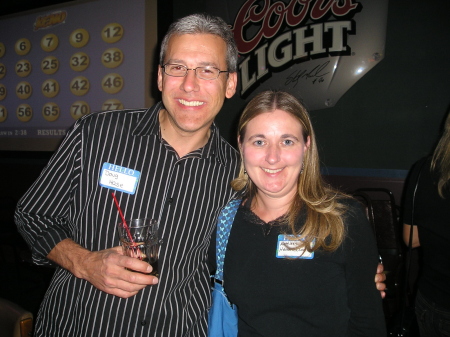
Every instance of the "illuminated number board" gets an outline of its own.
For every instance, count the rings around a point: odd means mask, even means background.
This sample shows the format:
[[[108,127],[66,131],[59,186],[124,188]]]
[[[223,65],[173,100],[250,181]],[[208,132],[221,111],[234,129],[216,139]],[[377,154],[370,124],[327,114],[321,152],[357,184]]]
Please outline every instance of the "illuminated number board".
[[[0,137],[39,137],[51,135],[58,137],[71,127],[77,119],[96,111],[148,107],[152,105],[154,101],[150,94],[150,77],[153,54],[147,52],[156,48],[156,28],[154,38],[149,39],[146,30],[149,10],[156,12],[156,0],[135,0],[131,2],[116,0],[94,0],[69,6],[53,7],[22,15],[0,19],[0,31],[7,31],[11,33],[0,35]],[[59,132],[41,132],[50,129]]]

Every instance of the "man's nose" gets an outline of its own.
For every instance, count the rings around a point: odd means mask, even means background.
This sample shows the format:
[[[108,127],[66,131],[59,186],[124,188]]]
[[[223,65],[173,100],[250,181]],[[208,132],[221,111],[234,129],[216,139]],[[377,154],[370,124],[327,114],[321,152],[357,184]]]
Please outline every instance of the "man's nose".
[[[183,79],[182,86],[182,90],[187,91],[185,92],[198,91],[199,89],[199,80],[196,75],[196,73],[194,69],[188,69],[186,75]]]

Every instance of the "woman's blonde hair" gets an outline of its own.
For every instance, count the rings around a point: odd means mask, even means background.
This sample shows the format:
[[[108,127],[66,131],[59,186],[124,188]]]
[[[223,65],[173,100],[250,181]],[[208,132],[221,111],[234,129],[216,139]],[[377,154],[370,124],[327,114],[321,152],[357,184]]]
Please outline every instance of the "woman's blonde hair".
[[[446,119],[443,133],[441,137],[433,154],[431,166],[431,170],[438,172],[439,176],[438,185],[438,191],[440,196],[444,199],[444,190],[448,187],[448,183],[450,179],[450,112]]]
[[[346,207],[338,201],[342,195],[331,188],[323,181],[320,171],[319,156],[314,132],[307,109],[293,96],[283,91],[265,91],[254,97],[248,104],[241,115],[238,126],[238,132],[239,142],[244,139],[247,125],[251,120],[260,114],[277,110],[285,111],[295,117],[302,125],[303,139],[305,143],[310,139],[310,145],[304,156],[303,170],[298,179],[298,192],[288,212],[286,219],[288,227],[288,234],[300,235],[304,240],[305,249],[312,251],[321,248],[328,251],[336,250],[342,242],[345,236],[345,229],[343,217]],[[254,198],[257,192],[257,188],[245,172],[241,150],[241,165],[239,175],[232,183],[232,187],[238,191],[243,191],[243,198]],[[296,224],[302,208],[306,209],[306,222],[300,229]]]

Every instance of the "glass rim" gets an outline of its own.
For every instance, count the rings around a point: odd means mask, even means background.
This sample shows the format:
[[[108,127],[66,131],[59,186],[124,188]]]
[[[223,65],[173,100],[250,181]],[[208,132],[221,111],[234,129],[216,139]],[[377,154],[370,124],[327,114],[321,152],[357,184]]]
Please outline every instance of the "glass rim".
[[[158,225],[158,220],[153,218],[133,218],[131,219],[125,219],[126,223],[129,228],[135,228],[151,226]],[[117,225],[123,227],[124,222],[120,221]]]

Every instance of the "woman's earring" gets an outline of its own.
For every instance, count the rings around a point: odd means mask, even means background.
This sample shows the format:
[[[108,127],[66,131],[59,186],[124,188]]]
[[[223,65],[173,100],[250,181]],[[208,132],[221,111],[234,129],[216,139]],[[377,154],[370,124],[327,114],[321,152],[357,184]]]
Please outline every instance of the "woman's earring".
[[[302,174],[304,170],[304,161],[302,161],[302,165],[301,169],[300,174]]]

